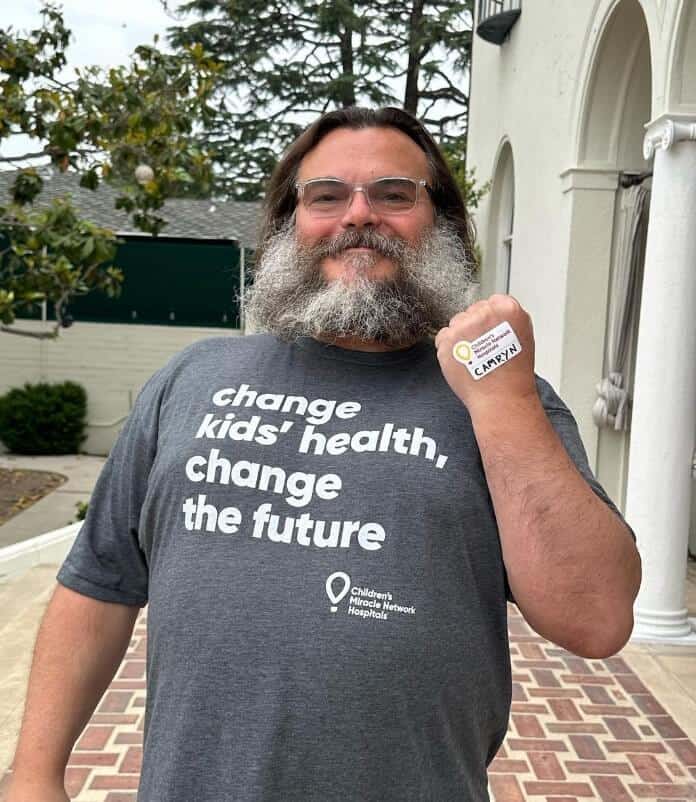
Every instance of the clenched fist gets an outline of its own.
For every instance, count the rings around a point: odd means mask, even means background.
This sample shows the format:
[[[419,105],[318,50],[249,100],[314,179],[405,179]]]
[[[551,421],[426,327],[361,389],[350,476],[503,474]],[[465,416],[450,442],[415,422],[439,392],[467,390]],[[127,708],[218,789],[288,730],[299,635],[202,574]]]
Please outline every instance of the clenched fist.
[[[534,341],[531,317],[511,295],[493,294],[488,299],[479,301],[454,316],[446,327],[440,329],[435,339],[438,359],[444,376],[452,390],[465,405],[472,416],[482,410],[495,411],[496,407],[518,400],[538,398],[534,374]],[[514,336],[508,335],[495,342],[492,336],[485,343],[473,348],[479,338],[505,322],[509,324],[521,347],[514,345]],[[499,332],[504,332],[507,327],[500,327]],[[476,378],[470,373],[475,369]],[[476,357],[476,351],[484,356]]]

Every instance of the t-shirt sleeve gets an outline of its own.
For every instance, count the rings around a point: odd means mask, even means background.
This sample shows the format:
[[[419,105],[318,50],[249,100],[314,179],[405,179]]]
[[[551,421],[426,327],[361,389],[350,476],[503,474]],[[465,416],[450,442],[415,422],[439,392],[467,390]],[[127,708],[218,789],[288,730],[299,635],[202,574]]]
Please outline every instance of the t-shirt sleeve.
[[[102,601],[143,607],[148,601],[148,567],[145,554],[141,548],[138,527],[140,512],[147,489],[149,475],[157,448],[159,413],[168,370],[166,365],[148,379],[140,391],[99,475],[90,499],[86,516],[71,549],[57,574],[57,581],[75,591]]]
[[[580,436],[576,420],[566,405],[545,379],[536,376],[537,389],[543,406],[551,423],[575,466],[596,495],[600,497],[627,527],[635,542],[636,538],[635,534],[619,510],[594,475],[589,465],[586,452]],[[506,597],[508,601],[514,602],[506,574],[505,579]]]

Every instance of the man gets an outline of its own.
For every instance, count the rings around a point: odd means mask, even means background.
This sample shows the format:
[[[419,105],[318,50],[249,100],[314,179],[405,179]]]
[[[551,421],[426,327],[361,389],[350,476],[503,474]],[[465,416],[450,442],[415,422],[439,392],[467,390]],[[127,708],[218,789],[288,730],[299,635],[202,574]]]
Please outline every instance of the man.
[[[15,802],[31,787],[56,801],[69,751],[120,662],[139,607],[148,603],[148,690],[139,802],[282,802],[487,800],[486,768],[506,734],[511,688],[506,622],[506,595],[539,633],[581,656],[602,657],[615,653],[628,640],[641,568],[631,531],[590,472],[572,415],[547,382],[534,374],[534,342],[530,318],[513,297],[497,295],[470,305],[471,229],[458,190],[436,146],[420,124],[400,110],[344,109],[317,120],[286,153],[269,184],[266,223],[247,309],[260,333],[241,338],[214,337],[187,347],[146,383],[98,481],[83,528],[57,577],[61,583],[42,624],[15,767]]]

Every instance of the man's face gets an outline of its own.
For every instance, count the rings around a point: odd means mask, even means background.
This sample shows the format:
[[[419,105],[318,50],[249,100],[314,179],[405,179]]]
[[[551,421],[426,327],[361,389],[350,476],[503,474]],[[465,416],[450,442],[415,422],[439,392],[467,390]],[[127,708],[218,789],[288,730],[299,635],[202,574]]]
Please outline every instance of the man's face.
[[[407,135],[396,129],[372,127],[358,130],[343,128],[332,131],[301,161],[297,177],[299,181],[321,178],[337,178],[354,183],[366,183],[382,177],[405,177],[432,182],[425,153]],[[364,191],[356,191],[346,211],[334,217],[313,217],[302,203],[298,202],[296,214],[296,237],[299,246],[312,246],[319,240],[335,238],[345,232],[371,229],[389,238],[397,238],[415,247],[434,224],[434,209],[425,187],[420,187],[418,204],[406,213],[380,215],[369,205]],[[351,248],[335,256],[325,256],[319,265],[324,278],[329,281],[341,278],[348,284],[357,274],[378,280],[395,278],[398,268],[392,259],[371,249]]]
[[[288,341],[305,335],[326,341],[380,344],[384,349],[402,347],[447,324],[451,317],[471,303],[471,268],[462,242],[453,225],[437,216],[426,190],[421,191],[417,205],[406,213],[378,215],[369,207],[363,192],[356,192],[349,207],[339,216],[313,217],[300,201],[293,216],[286,220],[264,243],[263,254],[254,268],[254,281],[244,292],[247,321],[252,329],[270,332]],[[331,177],[362,184],[383,177],[402,177],[430,180],[426,155],[408,136],[392,128],[338,129],[327,135],[301,162],[298,180]]]

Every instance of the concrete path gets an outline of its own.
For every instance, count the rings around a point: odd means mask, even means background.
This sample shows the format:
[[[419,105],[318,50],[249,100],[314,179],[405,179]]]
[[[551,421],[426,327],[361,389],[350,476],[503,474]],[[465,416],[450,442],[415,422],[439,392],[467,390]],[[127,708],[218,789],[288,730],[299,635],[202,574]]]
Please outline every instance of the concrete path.
[[[20,469],[46,471],[61,474],[67,477],[66,482],[30,507],[9,519],[6,523],[0,526],[0,548],[11,545],[43,533],[55,530],[76,520],[77,509],[76,504],[80,501],[88,501],[97,478],[106,458],[86,455],[30,456],[3,454],[0,458],[0,467],[8,469]]]
[[[0,642],[2,646],[0,653],[0,778],[11,762],[13,757],[22,717],[27,684],[33,653],[33,649],[41,619],[55,587],[55,577],[58,570],[58,565],[39,565],[19,576],[0,584]]]

